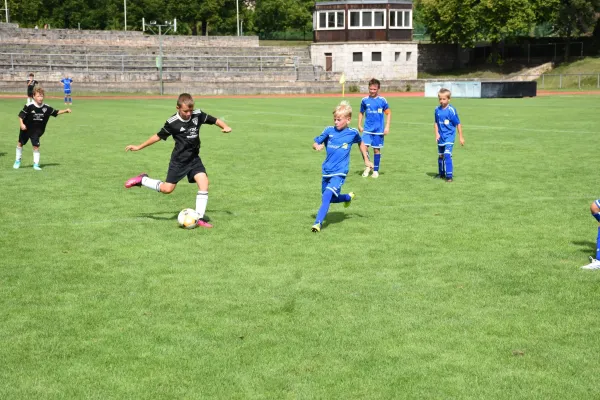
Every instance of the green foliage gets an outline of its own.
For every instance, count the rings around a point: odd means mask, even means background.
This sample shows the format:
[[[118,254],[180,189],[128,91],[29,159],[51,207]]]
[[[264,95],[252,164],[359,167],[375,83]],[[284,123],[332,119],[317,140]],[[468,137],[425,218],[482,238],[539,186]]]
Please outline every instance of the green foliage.
[[[360,88],[358,84],[354,83],[353,83],[349,85],[348,90],[351,93],[356,93],[360,92]]]
[[[477,39],[480,28],[476,6],[479,0],[423,0],[416,3],[416,15],[418,15],[418,21],[426,26],[432,41],[438,43],[447,43],[458,44],[464,47],[469,47],[473,45]]]

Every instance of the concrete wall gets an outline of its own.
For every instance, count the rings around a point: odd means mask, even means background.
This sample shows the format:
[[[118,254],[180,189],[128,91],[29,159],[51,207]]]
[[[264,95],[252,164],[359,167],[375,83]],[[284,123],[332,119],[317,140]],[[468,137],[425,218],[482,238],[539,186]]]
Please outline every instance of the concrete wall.
[[[368,79],[374,77],[382,79],[416,79],[419,54],[417,44],[413,43],[366,42],[362,43],[312,43],[311,48],[312,64],[326,69],[326,53],[332,53],[332,73],[345,73],[346,79],[355,80]],[[381,61],[372,61],[372,52],[381,52]],[[362,53],[362,62],[353,61],[353,53]]]
[[[144,33],[137,31],[103,31],[89,30],[55,29],[45,30],[41,29],[9,28],[4,24],[0,29],[0,44],[43,44],[50,43],[66,45],[110,45],[138,47],[143,46],[159,46],[159,36],[150,32]],[[259,47],[258,36],[194,36],[172,35],[161,35],[164,47]]]

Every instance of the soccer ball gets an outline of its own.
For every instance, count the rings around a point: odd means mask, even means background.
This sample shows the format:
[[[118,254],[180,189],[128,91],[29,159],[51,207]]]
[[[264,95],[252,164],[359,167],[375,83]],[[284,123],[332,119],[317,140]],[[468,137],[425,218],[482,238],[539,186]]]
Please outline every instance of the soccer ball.
[[[196,228],[199,217],[198,213],[194,209],[186,208],[181,211],[178,216],[178,223],[181,228],[188,229],[192,229]]]

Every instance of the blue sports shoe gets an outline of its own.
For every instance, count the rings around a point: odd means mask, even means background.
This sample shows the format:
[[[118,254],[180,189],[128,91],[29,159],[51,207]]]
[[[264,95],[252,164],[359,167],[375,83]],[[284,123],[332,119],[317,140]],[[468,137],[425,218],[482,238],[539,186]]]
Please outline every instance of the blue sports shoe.
[[[16,160],[13,165],[14,170],[15,169],[19,169],[20,168],[21,160]]]
[[[351,205],[351,203],[355,196],[355,193],[353,192],[349,192],[348,194],[350,197],[350,201],[348,201],[344,202],[344,207],[347,208]]]
[[[39,171],[41,171],[42,170],[40,166],[38,165],[40,164],[34,163],[33,165],[33,169]]]

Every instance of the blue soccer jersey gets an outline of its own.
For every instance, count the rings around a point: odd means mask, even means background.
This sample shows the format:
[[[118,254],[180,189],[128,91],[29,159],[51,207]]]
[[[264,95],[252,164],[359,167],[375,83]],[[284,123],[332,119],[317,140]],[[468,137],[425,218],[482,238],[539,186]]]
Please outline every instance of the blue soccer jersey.
[[[60,81],[64,86],[64,91],[67,92],[67,91],[71,91],[71,83],[74,81],[70,78],[65,78]]]
[[[434,113],[435,123],[437,124],[440,137],[438,144],[441,145],[454,143],[457,125],[459,125],[460,121],[457,110],[451,105],[449,105],[444,109],[441,105],[436,108]]]
[[[367,96],[361,100],[360,113],[365,114],[365,120],[363,128],[363,132],[368,134],[383,135],[385,127],[384,120],[384,112],[390,108],[385,98],[379,96],[374,98]]]
[[[349,170],[350,152],[351,148],[354,143],[361,143],[361,138],[359,132],[353,128],[346,128],[340,131],[333,126],[329,126],[317,137],[313,140],[318,144],[325,144],[327,155],[325,160],[322,165],[322,174],[324,177],[337,176],[346,176]]]

